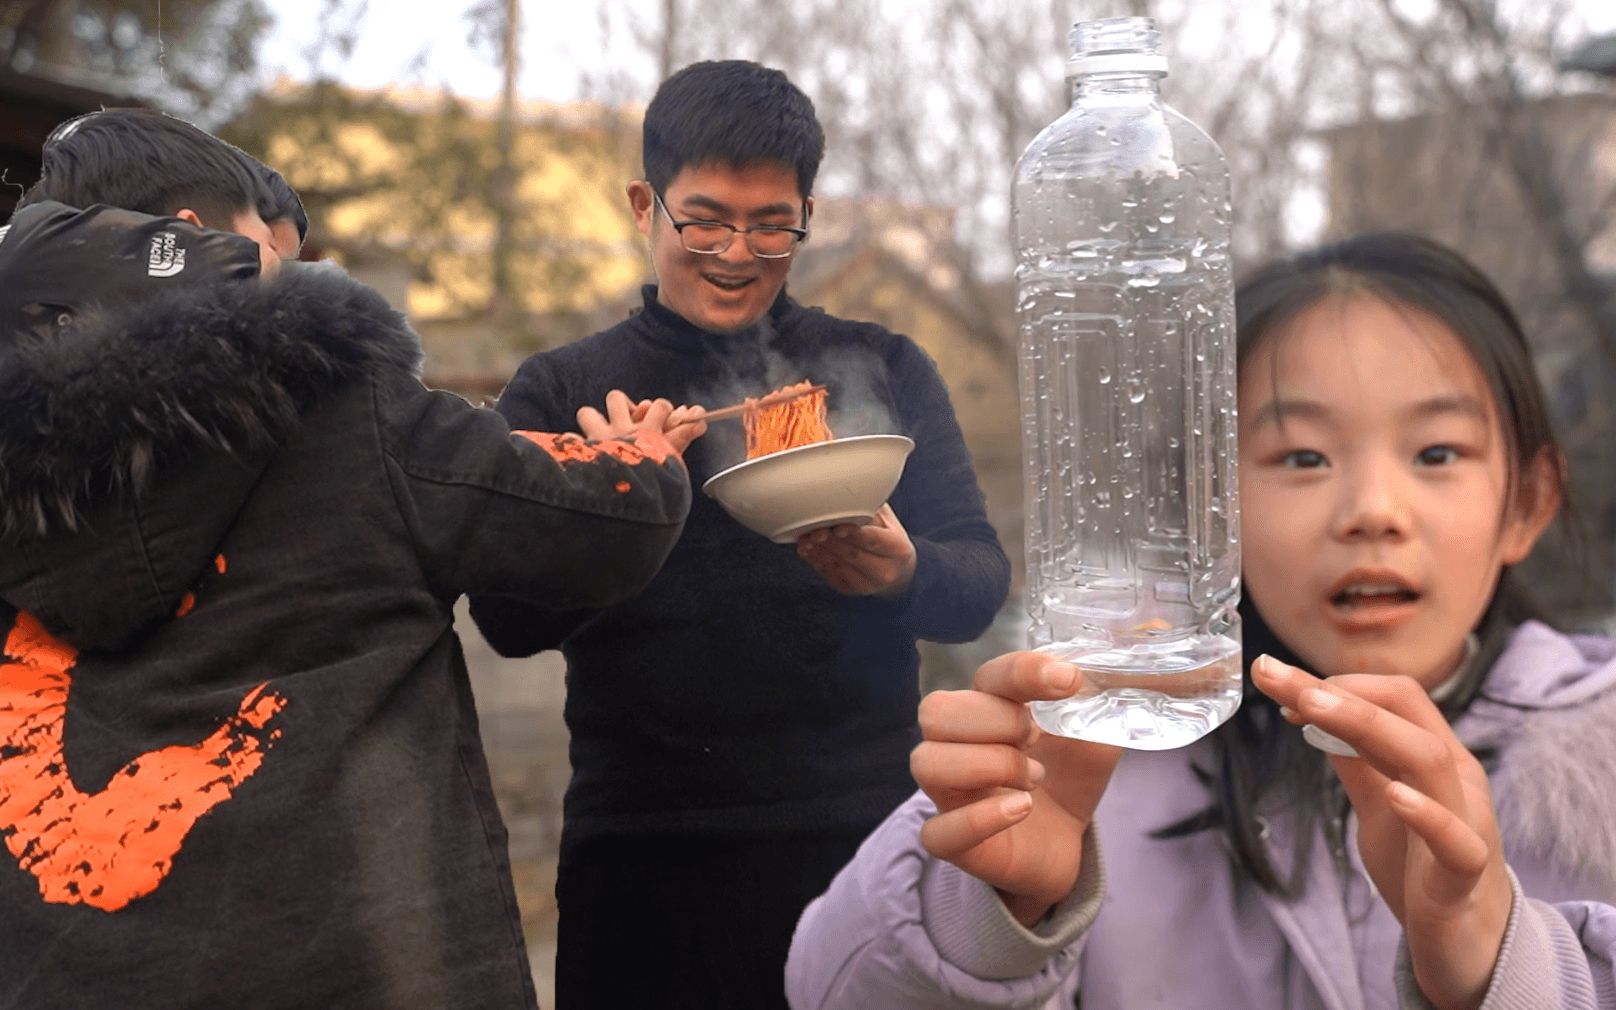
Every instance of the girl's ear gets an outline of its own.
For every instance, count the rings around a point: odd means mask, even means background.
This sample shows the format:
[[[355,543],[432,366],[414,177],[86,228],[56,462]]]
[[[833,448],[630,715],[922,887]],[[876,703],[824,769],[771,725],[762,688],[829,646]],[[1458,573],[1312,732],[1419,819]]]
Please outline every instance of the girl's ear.
[[[1525,559],[1561,508],[1566,464],[1563,455],[1556,449],[1545,449],[1518,476],[1518,485],[1513,494],[1502,536],[1502,560],[1505,565],[1514,565]]]

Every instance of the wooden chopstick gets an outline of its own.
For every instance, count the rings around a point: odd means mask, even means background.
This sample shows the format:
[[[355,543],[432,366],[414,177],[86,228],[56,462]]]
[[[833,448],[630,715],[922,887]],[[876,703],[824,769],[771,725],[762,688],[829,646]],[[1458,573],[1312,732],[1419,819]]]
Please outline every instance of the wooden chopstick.
[[[826,385],[816,384],[809,387],[770,394],[756,400],[743,402],[706,412],[699,420],[708,421],[721,420],[741,416],[749,409],[758,409],[770,407],[807,395],[826,390]]]

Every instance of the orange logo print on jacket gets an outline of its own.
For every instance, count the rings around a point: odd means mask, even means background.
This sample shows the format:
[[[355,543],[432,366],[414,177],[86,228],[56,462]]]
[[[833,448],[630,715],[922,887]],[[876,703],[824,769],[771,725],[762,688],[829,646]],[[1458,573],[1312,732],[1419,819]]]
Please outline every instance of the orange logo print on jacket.
[[[256,773],[279,732],[261,732],[286,703],[260,683],[245,695],[236,711],[198,744],[163,747],[143,754],[123,766],[100,792],[82,793],[71,780],[63,747],[63,734],[76,651],[55,639],[30,615],[20,613],[5,642],[0,664],[0,836],[19,865],[36,879],[45,902],[91,907],[113,913],[155,890],[164,880],[193,826]]]

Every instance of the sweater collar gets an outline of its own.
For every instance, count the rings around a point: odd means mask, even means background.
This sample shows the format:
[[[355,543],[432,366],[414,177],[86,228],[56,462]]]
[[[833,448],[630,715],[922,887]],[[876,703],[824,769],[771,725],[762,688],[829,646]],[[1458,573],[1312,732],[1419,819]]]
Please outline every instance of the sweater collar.
[[[639,315],[650,338],[656,342],[676,348],[729,346],[754,339],[761,327],[761,321],[736,332],[726,333],[707,330],[691,322],[658,300],[658,285],[646,283],[641,290],[643,305]],[[764,319],[778,331],[788,326],[800,308],[788,295],[784,285]]]

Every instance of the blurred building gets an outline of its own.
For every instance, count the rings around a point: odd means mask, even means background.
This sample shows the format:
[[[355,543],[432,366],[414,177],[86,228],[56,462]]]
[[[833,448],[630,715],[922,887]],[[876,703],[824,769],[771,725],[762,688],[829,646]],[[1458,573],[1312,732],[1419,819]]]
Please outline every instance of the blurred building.
[[[1573,50],[1561,63],[1561,68],[1568,71],[1592,73],[1608,77],[1616,77],[1616,33],[1592,37]]]
[[[98,82],[58,69],[36,64],[27,73],[0,65],[0,181],[0,225],[9,219],[24,189],[38,180],[41,164],[41,148],[48,134],[63,121],[104,107],[137,105],[141,103]]]
[[[333,84],[304,85],[281,82],[269,88],[222,133],[280,169],[303,197],[313,223],[309,238],[318,255],[331,256],[410,315],[426,342],[431,369],[468,387],[487,386],[489,376],[507,375],[526,353],[575,338],[593,310],[639,281],[638,235],[619,205],[637,157],[636,113],[594,105],[523,102],[513,108],[510,193],[501,196],[498,104],[419,89],[358,90]],[[495,257],[502,255],[510,282],[504,303],[496,313]]]

